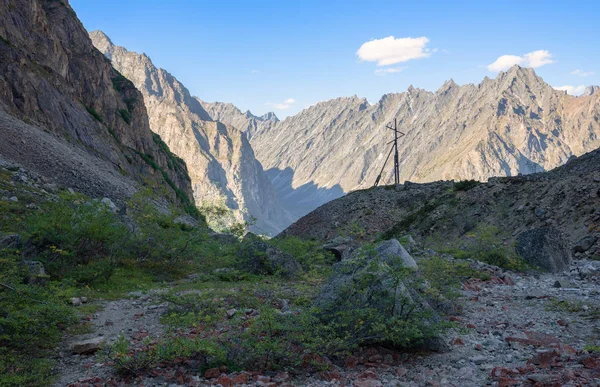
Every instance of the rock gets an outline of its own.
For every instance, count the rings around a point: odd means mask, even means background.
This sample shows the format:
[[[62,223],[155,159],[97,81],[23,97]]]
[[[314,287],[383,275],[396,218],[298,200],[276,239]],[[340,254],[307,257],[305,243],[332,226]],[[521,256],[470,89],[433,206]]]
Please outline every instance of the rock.
[[[72,299],[71,297],[71,304],[74,306],[80,306],[82,303],[81,299],[77,297],[73,297]]]
[[[199,222],[194,218],[188,215],[182,215],[174,219],[174,223],[177,224],[183,225],[192,228],[194,228],[199,226]]]
[[[15,202],[19,202],[19,199],[15,196],[11,197],[10,196],[9,201]]]
[[[229,319],[233,318],[237,312],[237,309],[230,309],[226,311],[226,314]]]
[[[587,264],[578,268],[579,278],[583,279],[600,276],[600,262],[591,262]]]
[[[545,215],[546,211],[538,207],[534,210],[534,214],[538,217],[543,217]]]
[[[80,297],[81,302],[83,303],[87,303],[88,300],[87,297]]]
[[[597,242],[598,238],[595,236],[590,235],[590,236],[585,237],[580,240],[574,245],[573,250],[574,253],[583,253],[587,251]]]
[[[575,285],[568,281],[559,279],[558,281],[557,279],[553,285],[554,288],[571,288],[575,287]]]
[[[42,263],[38,261],[27,260],[23,260],[21,264],[27,268],[27,272],[25,280],[25,283],[30,284],[42,284],[48,277],[45,272],[45,269]]]
[[[354,250],[360,246],[353,238],[347,237],[338,236],[332,240],[327,243],[323,245],[323,250],[333,253],[337,260],[340,261],[348,257]]]
[[[217,378],[221,375],[221,370],[220,372],[219,368],[210,368],[212,369],[207,369],[204,374],[204,377],[208,379],[212,379]]]
[[[419,270],[416,261],[412,257],[396,239],[392,239],[381,243],[376,247],[376,251],[380,257],[387,261],[387,260],[397,258],[399,259],[403,267],[414,270]]]
[[[76,354],[91,354],[97,351],[101,348],[105,341],[104,337],[97,337],[94,338],[78,342],[72,344],[71,347],[72,352]]]
[[[296,276],[302,271],[302,267],[294,257],[270,245],[252,233],[248,233],[244,238],[242,246],[238,254],[239,260],[241,265],[244,269],[256,274],[278,274],[287,277],[292,277]]]
[[[410,234],[408,234],[400,238],[401,243],[404,248],[410,253],[412,253],[415,248],[416,248],[417,244],[416,242]]]
[[[116,213],[118,212],[118,208],[110,198],[104,197],[105,198],[101,199],[100,203],[106,206],[111,212]]]
[[[397,240],[390,240],[381,243],[372,250],[357,250],[348,258],[333,265],[333,274],[322,288],[314,304],[321,312],[321,319],[326,320],[339,318],[339,312],[352,313],[353,309],[363,310],[370,309],[388,318],[404,318],[407,310],[429,311],[428,317],[415,318],[415,324],[430,325],[440,320],[439,315],[425,298],[426,289],[422,286],[418,275],[409,275],[399,282],[395,275],[408,264],[412,268],[416,267],[416,263],[402,247]],[[425,348],[432,350],[444,350],[448,348],[448,339],[437,340],[432,338]],[[365,339],[368,344],[378,344],[372,338]]]
[[[209,233],[209,237],[223,244],[235,244],[239,242],[238,238],[235,236],[231,234],[227,234],[212,232],[214,233]]]
[[[19,234],[9,234],[5,235],[0,235],[0,249],[7,248],[12,248],[17,249],[22,247],[22,242],[21,238]]]
[[[478,356],[474,356],[469,358],[469,360],[477,365],[480,365],[486,362],[488,358],[487,356],[480,355]]]
[[[517,242],[516,251],[524,260],[530,264],[549,272],[556,273],[567,270],[571,261],[571,252],[561,232],[553,228],[539,228],[522,232],[517,237]]]

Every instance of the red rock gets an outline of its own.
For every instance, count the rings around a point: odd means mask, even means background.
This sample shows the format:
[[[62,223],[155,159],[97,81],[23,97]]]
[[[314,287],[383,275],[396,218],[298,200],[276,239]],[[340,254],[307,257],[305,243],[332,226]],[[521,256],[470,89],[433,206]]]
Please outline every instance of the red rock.
[[[279,372],[273,379],[274,382],[281,383],[286,382],[290,380],[290,376],[288,372]]]
[[[592,369],[600,371],[600,358],[593,356],[587,356],[580,360],[580,363],[584,365],[585,368]]]
[[[214,384],[218,384],[223,386],[224,387],[230,387],[234,386],[234,384],[233,379],[226,375],[221,375],[214,383]]]
[[[457,337],[453,339],[451,343],[452,345],[461,346],[465,345],[465,344],[461,338]]]
[[[213,368],[206,370],[204,374],[204,377],[208,379],[212,379],[217,378],[221,375],[221,371],[217,368]]]
[[[228,367],[225,365],[223,365],[219,367],[219,369],[222,373],[226,373],[228,371]]]
[[[549,368],[553,361],[557,356],[559,356],[558,352],[554,351],[549,351],[541,352],[537,353],[530,361],[530,362],[543,368]]]
[[[451,316],[447,318],[449,319],[447,320],[457,322],[462,322],[462,319],[459,317],[455,316]]]
[[[479,343],[478,343],[477,344],[476,343],[474,347],[476,350],[480,350],[479,351],[483,349],[483,345]]]
[[[375,379],[377,378],[376,374],[372,371],[367,370],[367,371],[362,372],[358,377],[360,379]]]
[[[514,379],[506,377],[501,377],[498,381],[498,387],[508,387],[522,384],[521,381]]]
[[[245,384],[247,383],[249,379],[249,375],[247,374],[242,374],[239,374],[232,377],[232,382],[235,384],[233,385]]]
[[[557,321],[558,325],[562,326],[563,327],[568,327],[569,325],[569,323],[561,319]]]
[[[271,378],[267,376],[261,375],[255,375],[254,377],[254,381],[257,382],[267,383],[271,382]]]
[[[467,327],[471,329],[476,329],[476,326],[474,324],[470,323],[466,325],[468,326]]]
[[[577,353],[577,351],[572,346],[565,344],[560,344],[562,345],[558,346],[558,350],[566,354],[573,355]]]
[[[507,275],[507,276],[504,277],[504,280],[503,280],[506,285],[513,286],[515,285],[515,283],[511,277]]]
[[[357,367],[358,363],[358,359],[352,355],[345,360],[345,367],[348,368],[352,369]]]
[[[380,381],[372,379],[362,379],[354,382],[354,387],[383,387],[383,385]]]
[[[342,378],[341,374],[339,372],[335,371],[324,371],[320,373],[319,372],[320,377],[326,381],[331,382],[335,380],[341,380]]]

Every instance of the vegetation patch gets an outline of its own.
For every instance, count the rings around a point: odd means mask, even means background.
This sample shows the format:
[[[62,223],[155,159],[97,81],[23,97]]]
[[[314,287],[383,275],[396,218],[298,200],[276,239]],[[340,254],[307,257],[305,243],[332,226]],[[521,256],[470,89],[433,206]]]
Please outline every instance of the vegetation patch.
[[[126,109],[119,109],[118,112],[119,116],[129,125],[131,125],[131,116],[130,112]]]
[[[103,122],[103,118],[101,116],[93,107],[89,106],[85,106],[86,109],[97,121],[101,123]]]
[[[464,181],[459,181],[454,183],[454,191],[468,191],[477,186],[481,184],[479,181],[475,180],[462,180]]]

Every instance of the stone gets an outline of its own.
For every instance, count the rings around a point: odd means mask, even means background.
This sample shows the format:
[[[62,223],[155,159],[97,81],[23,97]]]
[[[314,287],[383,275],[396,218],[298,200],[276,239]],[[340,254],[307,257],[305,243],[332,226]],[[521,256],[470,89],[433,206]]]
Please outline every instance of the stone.
[[[573,252],[576,253],[583,253],[587,251],[597,242],[598,238],[595,236],[590,235],[583,238],[576,243],[573,248]]]
[[[22,240],[19,234],[7,234],[5,235],[0,235],[0,249],[6,248],[10,248],[17,249],[22,247]]]
[[[73,353],[82,355],[85,354],[91,354],[97,351],[101,348],[105,341],[104,337],[98,337],[82,341],[76,342],[71,345],[71,349]]]
[[[9,201],[15,202],[19,202],[19,199],[15,196],[13,196],[9,198]]]
[[[204,377],[208,379],[213,379],[218,378],[221,374],[221,370],[220,372],[219,368],[209,368],[211,369],[207,369],[204,374]]]
[[[174,223],[177,224],[183,225],[192,228],[194,228],[199,226],[199,222],[194,218],[188,215],[181,215],[174,219]]]
[[[418,270],[417,263],[401,244],[395,239],[390,239],[392,240],[385,241],[381,243],[376,247],[376,251],[379,256],[380,257],[387,261],[391,259],[399,259],[403,267],[413,270]]]
[[[336,318],[341,310],[346,313],[351,312],[352,308],[363,309],[372,309],[381,313],[388,318],[405,316],[406,311],[412,309],[432,312],[419,323],[427,325],[440,320],[439,311],[435,310],[427,299],[427,285],[422,284],[418,275],[409,275],[400,282],[389,269],[401,270],[409,266],[413,271],[417,264],[396,239],[379,243],[373,250],[356,250],[350,257],[333,265],[333,274],[324,285],[316,299],[314,304],[321,312],[321,318],[325,319]],[[449,339],[441,338],[430,338],[422,348],[437,351],[444,351],[448,349]],[[370,342],[366,339],[368,344],[377,344],[377,342]],[[361,284],[361,288],[357,289],[357,284]],[[376,293],[377,297],[369,296]]]
[[[469,360],[477,365],[480,365],[484,363],[488,360],[488,357],[486,356],[481,355],[477,356],[474,356],[469,358]]]
[[[556,273],[567,270],[571,261],[571,252],[566,241],[561,232],[553,228],[539,228],[522,232],[517,237],[517,242],[516,251],[526,262],[545,271]]]
[[[82,305],[82,303],[81,299],[77,297],[73,297],[72,299],[71,297],[71,304],[74,306],[78,306]]]
[[[578,267],[579,278],[583,279],[590,278],[600,276],[600,262],[589,262],[589,263],[583,266]]]
[[[21,264],[27,268],[27,272],[25,280],[25,283],[30,284],[43,284],[48,277],[46,274],[45,269],[42,263],[38,261],[28,260],[23,260]]]
[[[114,213],[116,213],[118,212],[118,208],[110,198],[105,197],[101,199],[100,203],[104,205],[109,210]]]
[[[230,309],[226,311],[226,314],[229,319],[233,318],[237,312],[237,309]]]
[[[571,288],[575,287],[575,285],[569,281],[567,280],[559,279],[555,281],[553,285],[554,288]]]

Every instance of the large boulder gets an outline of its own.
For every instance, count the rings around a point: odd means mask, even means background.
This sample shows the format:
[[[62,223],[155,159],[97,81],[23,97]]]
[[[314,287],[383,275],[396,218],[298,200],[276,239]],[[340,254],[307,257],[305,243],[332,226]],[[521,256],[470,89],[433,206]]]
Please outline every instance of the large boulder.
[[[440,315],[427,299],[427,284],[418,273],[418,266],[414,260],[396,239],[382,242],[373,249],[364,248],[356,250],[351,256],[333,265],[334,272],[322,289],[314,305],[320,312],[322,319],[343,325],[352,325],[355,317],[366,327],[353,332],[353,339],[365,344],[408,345],[419,344],[418,339],[414,342],[398,343],[397,339],[374,333],[381,325],[390,324],[390,332],[405,323],[413,329],[407,335],[413,334],[417,329],[422,331],[421,344],[436,343],[436,349],[445,350],[438,341],[432,340],[435,336],[428,336],[428,332],[434,332],[436,324],[442,321]]]
[[[242,242],[242,246],[238,254],[238,262],[241,268],[255,274],[268,275],[277,274],[286,277],[293,277],[298,275],[302,270],[300,263],[292,256],[271,245],[252,233],[248,233]]]
[[[589,250],[596,243],[598,239],[595,235],[590,235],[583,238],[576,243],[573,248],[573,252],[576,253],[583,253]]]
[[[528,230],[521,233],[517,236],[517,242],[516,251],[526,262],[543,270],[554,273],[562,272],[568,269],[571,261],[571,252],[569,248],[569,244],[559,230],[552,228],[538,228],[536,229]]]

